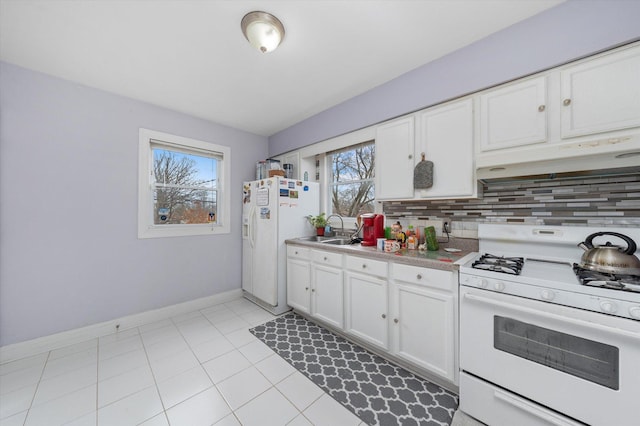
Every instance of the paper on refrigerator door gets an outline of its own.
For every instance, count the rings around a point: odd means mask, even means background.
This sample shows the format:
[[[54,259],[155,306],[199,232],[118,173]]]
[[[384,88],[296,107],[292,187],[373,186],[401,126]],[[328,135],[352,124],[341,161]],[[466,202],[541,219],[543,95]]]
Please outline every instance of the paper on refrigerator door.
[[[269,204],[269,189],[267,188],[260,188],[257,190],[256,199],[256,205],[259,206],[268,206]]]

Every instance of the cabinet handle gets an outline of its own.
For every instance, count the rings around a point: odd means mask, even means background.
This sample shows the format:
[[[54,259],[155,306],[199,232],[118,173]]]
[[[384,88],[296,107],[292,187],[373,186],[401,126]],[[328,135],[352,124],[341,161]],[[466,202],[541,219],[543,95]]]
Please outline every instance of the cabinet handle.
[[[305,291],[308,291],[309,289],[309,287],[305,287]]]
[[[384,319],[386,319],[386,314],[382,314],[381,317]]]
[[[394,320],[394,324],[395,322],[396,324],[400,321],[396,318],[394,318],[393,322]]]
[[[315,292],[315,289],[310,290],[313,292]]]
[[[298,251],[295,251],[295,254],[298,255]]]
[[[408,156],[408,160],[409,158],[411,160],[413,157],[413,155],[409,154]]]
[[[327,257],[324,257],[324,261],[327,261]]]
[[[571,103],[571,99],[568,98],[563,100],[563,105],[566,106],[570,105]]]
[[[545,105],[541,105],[538,107],[538,111],[541,112],[545,111],[546,106]]]
[[[422,279],[422,275],[421,274],[417,274],[416,278],[419,280]]]
[[[362,267],[364,270],[366,268],[366,264],[363,264]]]

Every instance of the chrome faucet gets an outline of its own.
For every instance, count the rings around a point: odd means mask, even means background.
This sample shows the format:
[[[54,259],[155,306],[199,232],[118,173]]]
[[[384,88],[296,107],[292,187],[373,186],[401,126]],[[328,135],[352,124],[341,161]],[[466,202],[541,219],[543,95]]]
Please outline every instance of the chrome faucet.
[[[335,217],[339,218],[341,222],[341,229],[340,231],[342,236],[344,233],[344,223],[343,219],[340,215],[336,214],[333,214],[327,217],[327,223],[328,223],[330,218]]]

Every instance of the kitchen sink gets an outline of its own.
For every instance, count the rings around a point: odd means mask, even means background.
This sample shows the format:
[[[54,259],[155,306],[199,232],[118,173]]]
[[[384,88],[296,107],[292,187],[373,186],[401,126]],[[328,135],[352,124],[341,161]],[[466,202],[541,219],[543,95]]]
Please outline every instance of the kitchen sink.
[[[317,242],[321,242],[332,239],[335,239],[335,237],[315,236],[310,236],[308,237],[302,237],[298,238],[298,240],[303,241]]]
[[[307,237],[301,237],[297,240],[304,241],[315,242],[323,244],[340,245],[347,245],[351,244],[351,239],[347,237],[338,237],[316,236],[311,236]]]
[[[321,241],[322,244],[343,245],[347,245],[351,244],[351,240],[350,239],[336,238],[332,238],[334,239],[329,239]]]

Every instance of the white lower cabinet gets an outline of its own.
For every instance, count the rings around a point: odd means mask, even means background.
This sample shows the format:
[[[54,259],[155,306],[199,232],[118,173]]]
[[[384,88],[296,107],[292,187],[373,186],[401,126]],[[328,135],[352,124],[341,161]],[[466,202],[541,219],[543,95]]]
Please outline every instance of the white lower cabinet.
[[[457,272],[431,269],[313,249],[301,252],[297,246],[288,246],[288,302],[293,308],[366,344],[392,359],[396,359],[441,379],[442,383],[458,384],[457,307]]]
[[[310,313],[311,275],[310,249],[293,246],[287,246],[287,301],[288,305],[301,312],[308,314]]]
[[[344,323],[343,308],[343,274],[342,255],[338,253],[315,250],[298,246],[288,245],[287,250],[287,304],[302,313],[307,314],[335,327],[342,328]]]
[[[342,255],[338,253],[312,250],[311,277],[311,306],[310,315],[335,327],[342,329],[344,324],[343,317],[343,293],[344,295],[343,276]]]
[[[343,324],[343,271],[337,268],[320,265],[314,265],[312,268],[312,279],[314,284],[312,288],[311,305],[311,316],[315,317],[336,327],[342,328]]]
[[[345,331],[385,350],[389,348],[388,339],[388,294],[387,263],[379,261],[353,256],[347,256],[345,278]]]
[[[456,300],[453,295],[426,287],[400,281],[392,283],[390,287],[392,302],[392,323],[391,333],[393,337],[392,354],[456,383],[457,379],[455,348],[456,348],[455,307]]]
[[[417,365],[454,383],[458,384],[457,325],[457,272],[430,269],[394,263],[391,278],[390,292],[392,325],[391,333],[393,337],[392,352],[395,356]]]

